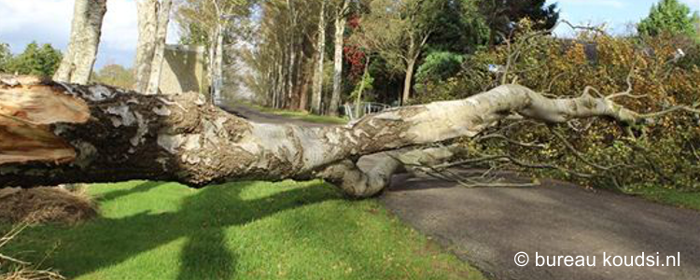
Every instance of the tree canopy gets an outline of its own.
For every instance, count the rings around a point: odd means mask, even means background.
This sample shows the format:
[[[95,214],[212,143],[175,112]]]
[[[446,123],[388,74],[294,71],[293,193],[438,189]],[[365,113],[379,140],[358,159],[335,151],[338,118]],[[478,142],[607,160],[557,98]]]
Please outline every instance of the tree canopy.
[[[26,46],[25,50],[21,54],[14,56],[10,53],[8,44],[0,44],[0,72],[15,73],[25,75],[52,76],[57,69],[62,59],[62,55],[60,51],[54,48],[49,44],[38,45],[35,41]]]
[[[492,32],[491,35],[492,43],[498,42],[514,30],[515,24],[522,19],[527,18],[536,23],[534,29],[548,29],[554,26],[559,19],[559,12],[556,4],[547,5],[545,0],[477,0],[481,11],[488,25]]]
[[[697,39],[698,32],[697,25],[700,20],[697,12],[692,12],[688,6],[676,0],[662,0],[657,4],[653,5],[648,16],[640,21],[637,28],[640,35],[655,36],[665,33],[672,35],[682,35]]]
[[[103,67],[92,76],[94,82],[105,84],[121,88],[128,89],[134,89],[135,80],[134,73],[133,69],[126,68],[120,65],[116,64],[110,64]]]

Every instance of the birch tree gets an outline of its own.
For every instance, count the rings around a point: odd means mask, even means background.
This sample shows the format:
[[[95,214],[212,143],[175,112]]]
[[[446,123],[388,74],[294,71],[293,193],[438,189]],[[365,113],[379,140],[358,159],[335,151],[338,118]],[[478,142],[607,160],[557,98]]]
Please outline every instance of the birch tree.
[[[104,16],[107,10],[107,0],[75,0],[74,7],[74,14],[71,26],[71,32],[69,44],[58,69],[52,78],[57,81],[81,84],[87,84],[90,79],[97,54],[101,33],[101,29]]]
[[[325,56],[326,30],[326,4],[327,0],[321,0],[321,7],[319,13],[316,49],[316,70],[314,71],[313,88],[311,103],[311,112],[315,114],[321,114],[321,105],[322,101],[324,72]]]
[[[137,47],[137,52],[134,67],[136,71],[136,85],[135,89],[146,94],[158,94],[160,76],[164,54],[167,31],[172,3],[172,0],[163,0],[160,2],[157,0],[137,0],[138,21],[139,37]]]
[[[351,0],[341,0],[341,1],[336,8],[334,24],[335,28],[334,39],[334,60],[333,83],[333,89],[329,106],[328,114],[334,116],[338,115],[338,107],[339,109],[342,87],[343,63],[343,52],[345,29],[347,20],[347,16],[350,10],[350,6]]]

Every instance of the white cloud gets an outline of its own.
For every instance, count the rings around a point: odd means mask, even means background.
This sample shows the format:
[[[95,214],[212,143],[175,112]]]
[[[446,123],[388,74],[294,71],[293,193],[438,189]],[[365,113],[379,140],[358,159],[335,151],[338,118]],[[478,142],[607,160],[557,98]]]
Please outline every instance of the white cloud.
[[[21,52],[26,44],[32,41],[36,41],[40,43],[49,43],[64,50],[68,43],[73,12],[74,0],[0,0],[0,42],[9,43],[14,52]],[[101,43],[98,55],[98,67],[108,63],[117,63],[128,65],[132,63],[138,38],[136,5],[134,0],[109,0],[106,14],[103,23]],[[168,38],[169,43],[178,41],[176,26],[171,23]]]
[[[33,40],[50,43],[63,47],[67,42],[70,30],[70,22],[72,15],[72,0],[0,0],[0,40],[9,43],[16,50],[29,42]],[[22,46],[16,46],[20,43]]]
[[[618,0],[559,0],[555,1],[563,4],[586,6],[609,7],[607,8],[622,8],[626,6],[625,2]]]
[[[107,1],[108,5],[103,24],[102,35],[102,46],[117,50],[126,51],[131,51],[135,50],[138,38],[137,15],[136,5],[134,1],[130,0],[113,0]]]

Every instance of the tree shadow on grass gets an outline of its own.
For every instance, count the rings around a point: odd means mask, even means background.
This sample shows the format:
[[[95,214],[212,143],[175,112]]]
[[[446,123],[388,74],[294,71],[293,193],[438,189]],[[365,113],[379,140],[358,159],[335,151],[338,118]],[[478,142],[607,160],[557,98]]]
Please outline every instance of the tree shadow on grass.
[[[110,201],[133,194],[140,193],[144,193],[149,191],[160,186],[165,183],[153,181],[146,181],[134,187],[126,189],[122,189],[109,192],[99,196],[95,199],[100,203],[102,203]]]
[[[226,247],[225,229],[231,226],[242,225],[287,210],[337,198],[324,191],[314,191],[310,189],[321,187],[320,183],[305,187],[284,191],[268,196],[250,200],[241,198],[241,192],[253,183],[240,183],[207,187],[184,199],[180,209],[176,212],[156,213],[144,212],[118,219],[103,218],[72,228],[41,227],[32,233],[35,239],[46,239],[44,243],[61,244],[57,251],[52,254],[46,264],[59,270],[66,276],[73,278],[121,263],[139,255],[182,238],[186,238],[186,243],[180,254],[179,271],[178,279],[202,279],[206,278],[227,279],[235,275],[236,255]],[[109,195],[104,199],[112,199],[135,192],[139,192],[156,187],[158,183],[146,183],[122,192]],[[36,247],[27,246],[35,251]],[[168,270],[176,268],[164,268]]]

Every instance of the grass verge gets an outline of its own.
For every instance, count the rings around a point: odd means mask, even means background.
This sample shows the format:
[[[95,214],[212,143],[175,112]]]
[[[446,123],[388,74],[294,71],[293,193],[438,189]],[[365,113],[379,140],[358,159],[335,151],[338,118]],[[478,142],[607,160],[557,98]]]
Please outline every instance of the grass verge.
[[[135,181],[126,183],[92,185],[88,191],[99,201],[102,217],[76,226],[46,225],[29,228],[2,252],[33,262],[43,262],[43,266],[52,268],[73,279],[485,279],[478,271],[449,254],[443,253],[422,236],[393,217],[375,200],[348,201],[332,187],[319,181],[270,183],[264,182],[244,182],[213,186],[197,190],[173,183]],[[0,225],[1,232],[8,230],[10,225]]]
[[[659,203],[674,206],[681,208],[688,209],[700,210],[700,192],[686,192],[674,189],[671,189],[658,186],[644,186],[625,192],[628,194],[637,196]]]
[[[247,102],[242,102],[246,106],[265,113],[273,114],[292,119],[315,123],[330,124],[347,124],[348,120],[344,118],[340,117],[324,116],[311,114],[307,112],[299,111],[277,109],[269,108]]]

